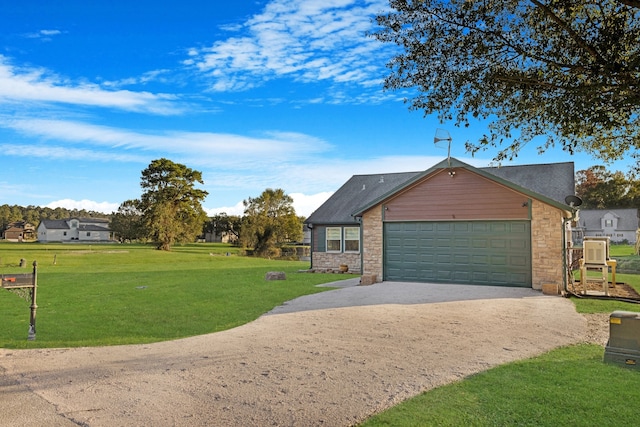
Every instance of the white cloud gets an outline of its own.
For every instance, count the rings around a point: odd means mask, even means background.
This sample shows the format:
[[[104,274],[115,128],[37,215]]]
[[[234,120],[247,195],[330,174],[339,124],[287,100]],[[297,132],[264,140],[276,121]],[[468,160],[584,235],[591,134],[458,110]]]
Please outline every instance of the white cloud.
[[[148,92],[134,92],[126,90],[106,90],[95,84],[85,83],[72,83],[49,73],[45,69],[27,68],[18,68],[11,65],[5,56],[0,55],[0,104],[12,102],[26,102],[57,103],[110,108],[128,111],[143,112],[163,115],[180,113],[182,111],[174,102],[178,100],[174,95],[160,94],[155,94]]]
[[[305,134],[274,131],[266,132],[261,136],[253,137],[241,135],[203,132],[169,131],[158,133],[145,133],[112,127],[95,125],[72,121],[43,119],[15,119],[0,116],[0,125],[6,128],[10,128],[29,137],[39,137],[46,140],[55,140],[59,142],[82,143],[98,147],[133,149],[141,150],[137,154],[128,152],[122,160],[137,161],[143,152],[149,155],[156,152],[176,154],[196,164],[211,164],[213,158],[222,167],[253,168],[268,161],[277,162],[290,161],[328,150],[330,146],[325,141]],[[68,149],[65,153],[61,148],[48,148],[52,154],[78,153],[81,151]],[[47,150],[33,147],[29,151],[32,155],[43,156],[38,150]],[[20,149],[14,148],[12,153],[20,156]],[[87,156],[92,150],[86,150]],[[4,148],[11,149],[9,144]]]
[[[139,76],[135,77],[129,77],[114,81],[103,81],[101,85],[108,87],[118,87],[135,85],[140,84],[147,84],[151,82],[161,82],[165,83],[169,82],[169,78],[167,77],[172,71],[168,69],[160,69],[146,72]]]
[[[63,160],[101,161],[136,162],[142,162],[146,161],[146,157],[123,153],[118,153],[99,151],[69,147],[56,146],[36,145],[32,144],[28,145],[14,144],[0,144],[0,152],[7,156],[15,156]]]
[[[195,64],[199,70],[209,75],[213,81],[212,89],[218,91],[245,90],[267,80],[287,76],[295,80],[306,82],[325,80],[334,82],[370,86],[372,81],[379,82],[384,72],[384,65],[389,56],[381,44],[365,34],[374,28],[373,17],[388,7],[384,0],[336,0],[330,1],[292,0],[274,0],[267,4],[262,12],[254,16],[243,25],[242,34],[234,26],[234,36],[203,49],[192,48],[189,52],[190,57],[184,64],[189,65]]]
[[[292,193],[288,194],[293,200],[293,206],[298,216],[308,217],[312,213],[334,193],[332,192],[328,191],[314,194]],[[216,214],[225,213],[229,215],[236,215],[240,216],[244,215],[244,205],[242,200],[234,205],[230,206],[211,208],[204,208],[208,216],[212,216]]]
[[[63,33],[59,30],[54,30],[44,29],[37,32],[32,33],[28,33],[24,35],[27,38],[36,39],[40,39],[43,41],[52,41],[51,36],[56,36],[61,34]]]
[[[308,195],[301,193],[293,193],[289,194],[293,199],[293,206],[298,216],[308,217],[330,197],[333,193],[332,190],[320,193]]]
[[[83,199],[84,200],[62,199],[50,203],[44,206],[53,209],[60,207],[72,210],[74,209],[100,212],[108,214],[118,211],[119,203],[99,202]]]
[[[227,215],[231,215],[242,216],[244,213],[244,205],[242,201],[241,201],[232,206],[227,206],[212,208],[203,208],[209,217],[213,216],[217,214],[226,213]]]
[[[58,35],[62,33],[61,31],[57,30],[40,30],[40,34],[47,36]]]

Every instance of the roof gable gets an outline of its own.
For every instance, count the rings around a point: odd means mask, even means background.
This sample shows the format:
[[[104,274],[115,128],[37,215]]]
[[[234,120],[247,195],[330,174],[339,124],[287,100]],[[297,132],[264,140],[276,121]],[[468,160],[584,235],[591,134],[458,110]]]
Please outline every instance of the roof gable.
[[[530,213],[528,202],[530,198],[500,183],[463,168],[455,168],[455,174],[450,174],[448,170],[441,169],[393,194],[383,202],[384,206],[384,219],[390,221],[416,221],[454,219],[458,220],[529,219]]]
[[[565,197],[575,193],[574,167],[572,162],[549,164],[482,168],[475,168],[454,158],[444,160],[423,172],[413,172],[366,175],[354,175],[323,204],[309,216],[305,223],[340,224],[357,223],[355,217],[417,182],[443,169],[454,168],[463,168],[517,191],[567,211],[571,210],[564,201]]]
[[[429,169],[412,177],[406,182],[397,187],[386,194],[357,209],[354,215],[359,216],[372,207],[379,204],[405,188],[413,185],[419,181],[426,179],[433,174],[444,169],[450,169],[450,174],[455,175],[455,168],[461,168],[467,170],[494,181],[509,188],[563,210],[570,211],[570,207],[564,202],[524,187],[517,183],[499,176],[499,168],[489,168],[479,169],[453,158],[442,161]],[[529,167],[540,166],[538,165],[529,165],[527,173],[518,174],[518,170],[523,167],[512,166],[506,175],[519,176],[520,183],[531,185],[544,190],[544,186],[540,184],[536,184],[534,169]],[[572,187],[574,184],[573,163],[568,163],[571,166],[569,175],[569,168],[565,168],[565,180],[569,180]],[[563,198],[569,195],[573,195],[575,190],[571,187],[571,191],[561,197],[558,191],[545,191],[550,195]],[[540,173],[551,170],[554,164],[549,164],[540,169]],[[557,178],[562,174],[558,173],[553,175]],[[569,184],[563,190],[569,191]]]
[[[580,210],[578,224],[579,228],[585,228],[591,230],[596,230],[602,228],[601,220],[607,216],[612,217],[617,217],[617,230],[637,230],[639,226],[639,214],[638,209],[632,208],[628,208],[626,209],[590,209]]]

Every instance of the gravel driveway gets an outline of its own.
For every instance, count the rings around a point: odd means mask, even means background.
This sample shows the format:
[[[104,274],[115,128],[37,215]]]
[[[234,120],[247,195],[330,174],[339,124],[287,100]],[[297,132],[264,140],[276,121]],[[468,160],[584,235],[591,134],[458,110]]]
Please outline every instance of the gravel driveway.
[[[0,424],[4,426],[271,426],[348,426],[422,392],[506,362],[534,356],[563,345],[586,341],[587,320],[576,312],[570,300],[545,295],[531,289],[385,282],[369,286],[352,286],[356,282],[344,282],[344,288],[293,300],[248,324],[232,330],[168,342],[151,344],[92,348],[24,350],[0,350]]]

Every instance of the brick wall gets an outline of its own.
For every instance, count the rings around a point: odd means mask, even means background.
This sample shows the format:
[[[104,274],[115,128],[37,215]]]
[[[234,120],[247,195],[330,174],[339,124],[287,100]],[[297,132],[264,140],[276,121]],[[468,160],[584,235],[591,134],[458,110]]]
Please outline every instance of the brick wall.
[[[346,264],[349,268],[350,273],[360,274],[360,253],[338,253],[314,252],[312,256],[313,258],[313,268],[316,270],[321,270],[325,269],[330,270],[338,270],[341,264]]]
[[[563,282],[564,271],[563,266],[563,246],[562,211],[539,201],[533,200],[532,207],[532,216],[531,229],[532,235],[532,285],[533,289],[542,289],[542,285],[547,283],[554,284],[561,286]]]
[[[362,274],[375,275],[377,281],[382,281],[383,277],[383,233],[382,210],[382,206],[376,206],[364,214],[362,218],[362,229],[363,237],[362,241],[363,259],[363,270]]]

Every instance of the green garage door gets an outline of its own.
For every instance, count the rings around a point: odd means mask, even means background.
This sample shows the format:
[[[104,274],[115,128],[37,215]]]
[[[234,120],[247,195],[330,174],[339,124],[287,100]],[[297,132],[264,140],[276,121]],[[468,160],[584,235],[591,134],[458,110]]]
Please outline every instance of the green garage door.
[[[529,221],[473,221],[469,222],[424,222],[384,223],[384,280],[429,282],[532,287],[531,269],[531,237]]]

